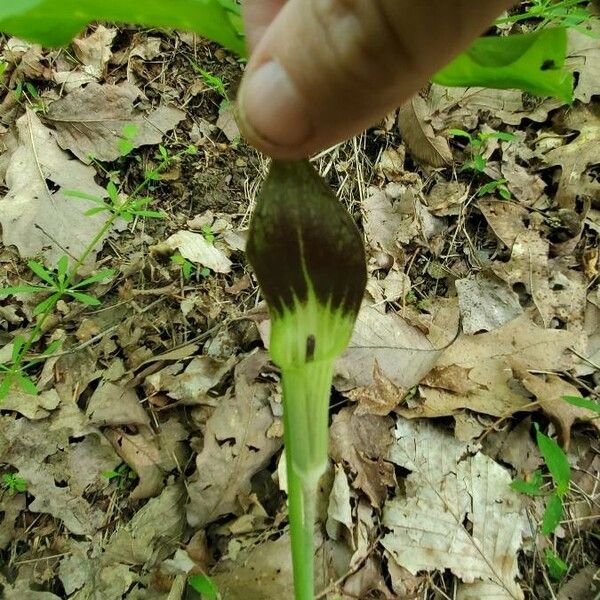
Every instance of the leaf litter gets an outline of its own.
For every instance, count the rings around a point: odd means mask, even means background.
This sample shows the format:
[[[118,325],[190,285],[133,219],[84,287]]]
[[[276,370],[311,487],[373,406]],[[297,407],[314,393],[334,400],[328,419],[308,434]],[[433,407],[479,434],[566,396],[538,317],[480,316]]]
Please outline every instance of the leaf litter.
[[[3,287],[32,281],[24,263],[33,256],[53,269],[61,255],[78,256],[104,220],[84,215],[89,206],[64,195],[70,189],[106,199],[107,181],[117,181],[122,194],[134,191],[145,172],[155,170],[160,143],[171,156],[195,143],[198,154],[183,157],[152,182],[148,192],[165,219],[140,218],[100,239],[84,267],[86,274],[114,267],[116,278],[91,289],[103,302],[99,309],[62,301],[44,327],[42,342],[61,339],[61,349],[32,371],[41,392],[35,398],[13,390],[0,407],[0,474],[14,473],[26,481],[26,492],[0,491],[0,557],[10,569],[0,569],[0,588],[7,599],[101,598],[107,600],[185,597],[187,573],[210,573],[223,598],[290,598],[292,581],[287,529],[279,375],[265,354],[268,323],[243,255],[248,214],[266,166],[240,139],[230,110],[216,90],[200,84],[193,63],[234,89],[241,70],[231,57],[184,35],[92,25],[65,54],[11,39],[1,42],[7,85],[1,104],[3,198],[0,202],[0,281]],[[565,403],[563,395],[597,398],[599,379],[597,246],[599,233],[596,141],[598,47],[593,36],[571,30],[570,61],[578,73],[575,106],[507,90],[448,88],[433,84],[366,134],[318,156],[314,162],[363,227],[368,248],[369,288],[351,346],[336,367],[330,434],[331,469],[321,484],[318,562],[320,598],[529,598],[575,598],[591,589],[600,559],[592,536],[598,517],[597,419],[591,411]],[[543,563],[544,541],[524,516],[540,517],[541,507],[509,489],[512,478],[529,478],[544,467],[531,430],[535,422],[566,446],[574,473],[565,516],[553,544],[560,555],[569,557],[570,571],[562,583],[547,579]],[[0,300],[0,357],[9,358],[15,337],[33,326],[32,304],[24,294]],[[470,133],[512,133],[509,140],[489,139],[483,147],[484,174],[460,169],[469,157],[466,145],[449,134],[454,127]],[[491,179],[504,180],[510,199],[483,187]],[[26,95],[15,100],[18,84]]]

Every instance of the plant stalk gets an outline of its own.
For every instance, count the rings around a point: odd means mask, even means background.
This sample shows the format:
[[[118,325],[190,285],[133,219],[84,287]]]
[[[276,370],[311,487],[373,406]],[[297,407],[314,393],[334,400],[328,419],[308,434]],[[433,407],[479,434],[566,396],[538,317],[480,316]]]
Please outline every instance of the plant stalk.
[[[328,418],[332,373],[332,361],[307,362],[298,368],[282,368],[282,378],[284,413],[284,435],[287,473],[289,518],[291,537],[295,595],[295,600],[313,600],[315,595],[314,556],[314,534],[318,488],[320,479],[326,470],[328,442]]]

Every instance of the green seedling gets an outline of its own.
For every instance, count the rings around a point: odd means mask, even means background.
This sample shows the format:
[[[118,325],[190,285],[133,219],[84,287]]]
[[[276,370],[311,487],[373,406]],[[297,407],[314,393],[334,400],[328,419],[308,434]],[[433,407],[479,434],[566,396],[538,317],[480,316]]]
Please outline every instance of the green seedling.
[[[195,574],[189,576],[187,581],[189,586],[194,590],[200,594],[203,599],[208,600],[217,600],[219,596],[218,588],[214,581],[209,576],[202,574]]]
[[[190,280],[194,273],[203,278],[208,278],[211,274],[210,269],[206,267],[200,268],[196,265],[178,253],[171,256],[171,262],[181,267],[181,273],[185,282],[186,281]]]
[[[499,179],[497,180],[493,180],[481,186],[477,192],[477,196],[480,197],[496,192],[503,198],[509,201],[512,197],[511,193],[507,186],[507,179]]]
[[[461,166],[461,171],[468,170],[483,173],[487,166],[487,161],[483,155],[486,142],[494,139],[504,141],[512,141],[517,138],[514,134],[506,132],[485,132],[487,133],[478,132],[475,136],[461,129],[450,129],[448,133],[454,137],[462,138],[467,140],[467,151],[471,157]],[[503,179],[501,183],[506,183]]]
[[[132,124],[125,124],[122,130],[121,136],[117,142],[118,148],[122,157],[129,155],[133,151],[135,147],[135,139],[138,134],[139,130],[138,126],[132,123]]]
[[[18,473],[9,473],[2,476],[2,486],[12,495],[19,493],[24,493],[27,489],[27,481],[16,474]]]
[[[535,472],[530,480],[526,481],[519,479],[512,482],[511,488],[518,492],[533,496],[547,495],[546,506],[542,518],[541,531],[543,535],[550,536],[560,523],[564,512],[563,500],[569,489],[571,474],[570,466],[566,454],[555,441],[541,432],[539,426],[535,423],[536,433],[536,441],[552,480],[550,491],[544,491],[542,474],[539,470]],[[567,571],[567,565],[552,551],[546,551],[546,562],[550,575],[555,579],[561,579]]]
[[[224,100],[228,101],[228,97],[225,85],[223,81],[220,77],[213,74],[197,65],[192,63],[194,70],[199,73],[202,78],[203,82],[211,89],[217,92]]]
[[[366,285],[366,263],[362,239],[353,221],[324,182],[308,162],[274,162],[258,199],[251,222],[247,246],[247,256],[254,269],[270,311],[271,319],[270,353],[273,360],[282,370],[285,451],[287,471],[289,515],[296,600],[312,600],[314,596],[314,536],[316,501],[319,481],[326,468],[328,453],[328,413],[334,361],[345,349],[350,339]]]
[[[115,481],[118,489],[122,489],[126,486],[128,482],[137,479],[137,475],[127,464],[123,463],[114,470],[103,471],[101,475],[110,481]]]

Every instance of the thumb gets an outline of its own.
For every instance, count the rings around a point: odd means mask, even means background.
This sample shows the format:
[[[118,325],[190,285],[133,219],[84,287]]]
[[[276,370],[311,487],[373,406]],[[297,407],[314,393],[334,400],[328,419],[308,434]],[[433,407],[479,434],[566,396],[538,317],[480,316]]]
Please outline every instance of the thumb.
[[[238,95],[241,127],[248,141],[261,150],[279,159],[297,159],[354,135],[375,122],[411,96],[439,69],[484,31],[501,11],[514,4],[514,0],[487,0],[481,3],[470,0],[430,0],[426,2],[411,0],[287,0],[252,53]]]

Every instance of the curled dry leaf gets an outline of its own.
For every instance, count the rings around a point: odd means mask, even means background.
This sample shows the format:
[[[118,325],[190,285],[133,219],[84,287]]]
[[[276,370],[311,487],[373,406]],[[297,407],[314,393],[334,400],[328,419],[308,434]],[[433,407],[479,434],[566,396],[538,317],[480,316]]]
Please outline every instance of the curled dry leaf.
[[[521,546],[522,516],[519,496],[510,489],[511,476],[508,471],[481,453],[471,454],[467,445],[457,441],[449,434],[425,421],[406,421],[399,418],[395,433],[396,440],[389,450],[389,460],[411,472],[406,481],[406,497],[398,497],[386,502],[384,510],[384,525],[391,530],[382,540],[382,544],[391,554],[397,563],[414,574],[422,570],[440,570],[449,569],[470,587],[463,590],[460,584],[458,595],[463,598],[494,598],[515,600],[524,598],[523,593],[515,579],[518,573],[517,553]],[[485,595],[476,595],[485,589]]]
[[[452,163],[452,154],[446,138],[436,134],[430,122],[430,115],[431,111],[426,101],[420,96],[416,95],[399,109],[398,118],[398,126],[403,140],[414,158],[428,165],[435,167],[443,167]]]
[[[95,170],[91,167],[83,165],[60,149],[49,129],[43,126],[37,115],[30,109],[16,122],[19,143],[10,156],[5,180],[9,190],[0,203],[0,222],[2,226],[2,240],[5,246],[14,244],[24,258],[43,254],[43,260],[47,266],[54,268],[60,257],[67,253],[71,256],[80,256],[102,226],[105,218],[101,215],[86,216],[87,204],[65,196],[64,191],[75,190],[103,198],[107,192],[94,182]],[[101,245],[102,240],[92,254],[92,259]]]

